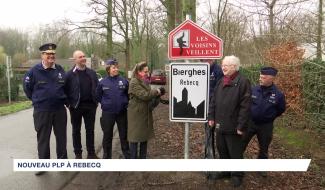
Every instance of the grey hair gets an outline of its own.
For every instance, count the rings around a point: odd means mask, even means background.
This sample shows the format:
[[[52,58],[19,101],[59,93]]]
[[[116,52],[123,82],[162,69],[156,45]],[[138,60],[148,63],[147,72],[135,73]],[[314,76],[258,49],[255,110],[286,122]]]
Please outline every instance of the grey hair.
[[[241,60],[237,57],[233,55],[229,56],[225,56],[222,61],[222,62],[226,62],[230,64],[234,64],[235,66],[236,71],[239,71],[240,65],[241,67],[240,61]]]

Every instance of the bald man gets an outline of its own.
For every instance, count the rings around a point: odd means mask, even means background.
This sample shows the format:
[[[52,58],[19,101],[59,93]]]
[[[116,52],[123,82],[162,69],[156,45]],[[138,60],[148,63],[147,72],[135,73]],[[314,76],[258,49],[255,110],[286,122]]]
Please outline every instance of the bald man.
[[[82,155],[81,132],[80,134],[82,118],[84,119],[86,134],[86,143],[88,155],[87,158],[90,159],[96,159],[98,158],[95,152],[94,139],[94,127],[96,111],[98,104],[96,100],[95,93],[98,83],[98,79],[95,71],[91,69],[86,67],[86,58],[84,52],[77,50],[73,53],[73,57],[75,65],[71,70],[67,72],[67,76],[65,90],[67,95],[71,119],[72,128],[73,144],[75,156],[76,159],[82,159]]]

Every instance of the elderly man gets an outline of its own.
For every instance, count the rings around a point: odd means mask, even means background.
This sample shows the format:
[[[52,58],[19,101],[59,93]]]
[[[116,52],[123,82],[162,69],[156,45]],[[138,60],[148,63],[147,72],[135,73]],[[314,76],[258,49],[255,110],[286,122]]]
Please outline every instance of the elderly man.
[[[209,107],[209,126],[214,126],[216,123],[220,126],[217,132],[217,149],[221,159],[243,159],[244,143],[242,140],[242,136],[245,130],[247,122],[249,118],[249,112],[251,101],[251,88],[249,80],[239,73],[240,61],[236,56],[226,56],[222,61],[222,65],[221,65],[224,77],[220,80],[217,83],[212,96]],[[218,175],[218,179],[225,177],[230,177],[234,187],[238,187],[241,185],[244,172],[230,172],[232,173],[223,172]]]
[[[252,98],[251,113],[252,121],[249,127],[245,136],[246,144],[247,145],[253,136],[257,135],[259,146],[259,152],[258,159],[268,159],[268,148],[271,142],[273,133],[273,124],[274,120],[284,112],[286,107],[284,94],[273,84],[277,71],[274,67],[263,67],[260,72],[259,85],[252,88]],[[267,177],[266,172],[259,173],[264,177]]]
[[[215,126],[208,126],[208,123],[205,123],[205,158],[208,159],[214,159],[215,157]],[[223,77],[223,73],[221,67],[216,63],[215,63],[213,59],[202,59],[199,61],[209,63],[210,67],[210,80],[209,93],[210,99],[213,94],[214,89],[218,81]],[[207,172],[206,175],[207,179],[214,179],[216,173],[214,172]]]
[[[98,158],[95,152],[94,139],[94,127],[96,111],[97,107],[96,94],[96,90],[98,83],[98,79],[95,71],[91,69],[86,67],[86,60],[85,56],[83,52],[78,50],[73,53],[73,57],[75,65],[71,70],[67,72],[66,84],[65,88],[68,99],[69,108],[71,117],[73,144],[75,156],[76,159],[82,159],[81,130],[81,126],[82,118],[84,118],[85,127],[86,131],[86,143],[88,155],[87,156],[88,159],[96,159]]]
[[[41,52],[41,62],[36,65],[29,70],[24,77],[23,86],[27,97],[32,100],[34,111],[33,116],[35,129],[37,133],[38,155],[39,159],[50,159],[50,136],[53,128],[56,139],[56,143],[57,159],[67,159],[66,140],[67,142],[66,133],[67,116],[64,105],[66,101],[66,96],[64,92],[65,77],[65,73],[62,67],[55,63],[55,53],[56,45],[52,43],[43,44],[39,49]],[[36,175],[40,175],[45,172],[37,172]]]

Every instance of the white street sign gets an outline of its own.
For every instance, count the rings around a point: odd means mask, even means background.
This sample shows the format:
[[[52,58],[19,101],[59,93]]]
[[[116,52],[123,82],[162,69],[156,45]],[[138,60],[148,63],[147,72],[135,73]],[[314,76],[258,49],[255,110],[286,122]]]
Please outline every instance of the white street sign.
[[[206,122],[207,120],[209,97],[209,63],[196,63],[171,63],[170,68],[170,108],[170,120],[177,122]]]

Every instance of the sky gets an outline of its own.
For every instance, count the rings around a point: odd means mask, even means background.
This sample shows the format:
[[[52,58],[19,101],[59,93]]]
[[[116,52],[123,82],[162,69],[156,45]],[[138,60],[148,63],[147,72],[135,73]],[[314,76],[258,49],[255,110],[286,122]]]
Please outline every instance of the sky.
[[[0,7],[0,27],[7,27],[27,30],[32,28],[37,27],[41,24],[47,24],[52,22],[58,20],[65,18],[70,18],[79,19],[83,17],[88,14],[81,14],[81,12],[86,10],[86,6],[84,0],[57,0],[53,1],[41,0],[2,0]]]
[[[2,0],[0,5],[0,27],[5,27],[21,29],[26,30],[30,30],[41,25],[52,23],[53,21],[57,21],[64,18],[68,18],[74,21],[80,21],[86,19],[88,14],[85,14],[86,11],[90,9],[86,7],[86,0],[57,0],[53,1],[41,0]],[[198,4],[197,11],[198,16],[207,13],[201,8],[207,6],[206,0],[199,0],[200,3]]]

